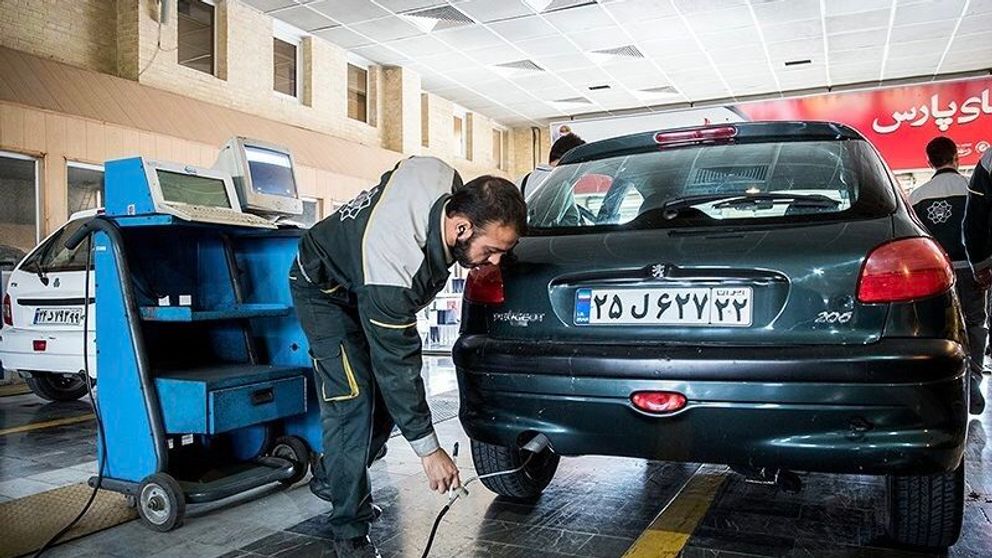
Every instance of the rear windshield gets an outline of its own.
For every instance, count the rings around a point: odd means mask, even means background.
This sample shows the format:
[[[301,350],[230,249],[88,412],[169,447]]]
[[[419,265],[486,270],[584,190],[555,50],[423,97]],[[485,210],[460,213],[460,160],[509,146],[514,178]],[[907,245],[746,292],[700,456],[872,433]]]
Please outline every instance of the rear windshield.
[[[771,142],[692,146],[619,156],[557,167],[528,200],[528,225],[533,234],[580,232],[605,229],[625,229],[742,224],[766,224],[874,217],[892,214],[896,203],[886,169],[867,143],[859,140]]]

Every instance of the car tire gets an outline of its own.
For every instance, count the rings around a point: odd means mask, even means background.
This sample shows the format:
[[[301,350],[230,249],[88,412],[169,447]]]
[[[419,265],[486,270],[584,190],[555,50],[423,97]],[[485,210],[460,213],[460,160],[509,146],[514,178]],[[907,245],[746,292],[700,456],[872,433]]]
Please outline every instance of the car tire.
[[[890,475],[887,479],[887,500],[889,520],[889,536],[896,544],[928,549],[944,549],[954,544],[959,537],[962,525],[964,505],[964,462],[951,472],[928,475]]]
[[[495,473],[514,470],[523,467],[520,471],[503,475],[480,479],[481,483],[491,491],[501,496],[516,499],[532,499],[538,497],[554,477],[561,457],[547,449],[537,455],[514,448],[494,445],[472,440],[471,445],[474,466],[480,477]]]
[[[30,390],[43,399],[60,402],[77,400],[87,393],[87,387],[82,374],[68,375],[53,373],[33,373],[32,377],[24,378]]]

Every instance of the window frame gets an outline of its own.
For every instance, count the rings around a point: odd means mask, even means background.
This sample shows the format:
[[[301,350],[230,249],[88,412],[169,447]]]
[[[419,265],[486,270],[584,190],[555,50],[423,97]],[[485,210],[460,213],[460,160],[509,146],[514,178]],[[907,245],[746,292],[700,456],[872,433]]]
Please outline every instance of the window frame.
[[[210,75],[219,79],[218,72],[218,34],[217,5],[216,0],[187,0],[191,2],[199,2],[211,6],[212,10],[211,25],[211,68]],[[178,39],[178,24],[180,16],[178,12],[178,0],[176,3],[177,38],[176,49],[177,65],[202,73],[207,73],[182,63],[178,58],[178,52],[179,48]]]
[[[492,130],[494,135],[494,140],[498,134],[500,154],[499,160],[494,160],[496,168],[504,171],[508,170],[509,164],[508,149],[509,145],[509,130],[501,126],[493,126]],[[493,155],[495,155],[495,142],[493,142]]]
[[[455,150],[453,154],[458,157],[468,160],[468,110],[458,105],[453,105],[453,109],[452,114],[453,118],[452,123],[452,132],[454,137],[454,120],[461,120],[461,138],[459,143],[458,138],[454,138]]]
[[[41,157],[10,151],[0,150],[0,157],[4,157],[17,160],[32,161],[34,164],[34,183],[35,215],[35,238],[34,243],[36,247],[43,239],[42,230],[42,207],[41,184],[41,163],[43,159]],[[28,254],[31,254],[29,249]]]
[[[273,18],[273,30],[272,35],[274,40],[278,40],[291,45],[295,46],[295,65],[296,71],[294,88],[295,90],[294,95],[289,95],[275,89],[275,78],[274,74],[275,60],[275,47],[273,42],[273,92],[283,98],[291,98],[302,103],[303,89],[303,83],[306,79],[303,55],[304,40],[308,35],[308,33],[282,21]]]
[[[300,200],[302,204],[311,203],[315,203],[315,219],[313,224],[320,222],[324,217],[324,200],[320,198],[308,196],[300,196]]]
[[[70,159],[66,159],[66,181],[65,185],[66,189],[67,211],[66,219],[69,220],[73,213],[68,205],[70,185],[68,172],[70,168],[74,168],[100,172],[104,174],[104,184],[103,191],[98,191],[98,203],[96,208],[100,208],[104,207],[105,200],[106,176],[105,166],[102,164],[89,163]]]
[[[350,65],[365,72],[365,119],[363,120],[352,116],[347,101],[351,99],[346,98],[346,116],[351,120],[371,126],[372,114],[372,103],[373,105],[371,82],[372,77],[371,72],[372,63],[369,61],[356,55],[349,53],[346,60],[346,69],[345,84],[347,97],[350,97],[352,90],[350,86]]]

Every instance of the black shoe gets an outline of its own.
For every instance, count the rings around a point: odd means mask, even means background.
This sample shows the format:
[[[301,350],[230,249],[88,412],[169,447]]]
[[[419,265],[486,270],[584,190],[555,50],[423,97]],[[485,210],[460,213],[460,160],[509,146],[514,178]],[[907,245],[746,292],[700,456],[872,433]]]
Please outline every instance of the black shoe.
[[[373,522],[378,521],[381,516],[383,512],[382,508],[377,505],[373,504],[372,503]]]
[[[980,415],[984,413],[985,409],[985,399],[978,384],[972,383],[970,387],[970,393],[969,412],[973,415]]]
[[[383,445],[379,451],[373,459],[373,463],[380,460],[384,458],[387,454],[388,450],[388,446],[384,443]]]
[[[335,551],[337,558],[381,558],[379,551],[368,536],[364,536],[351,539],[333,541],[332,545]]]

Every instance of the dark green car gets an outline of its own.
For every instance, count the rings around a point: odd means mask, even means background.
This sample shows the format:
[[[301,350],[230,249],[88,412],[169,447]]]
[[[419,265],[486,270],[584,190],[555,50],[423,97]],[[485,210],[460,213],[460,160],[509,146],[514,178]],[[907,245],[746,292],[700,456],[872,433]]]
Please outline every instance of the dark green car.
[[[454,350],[461,393],[461,422],[473,442],[474,463],[480,474],[523,467],[519,473],[486,479],[487,487],[509,497],[534,497],[552,480],[560,456],[596,454],[672,461],[718,463],[766,480],[801,471],[887,475],[889,487],[890,534],[897,543],[941,548],[955,543],[962,523],[967,409],[965,335],[950,262],[916,220],[876,150],[860,134],[841,124],[811,122],[736,124],[640,134],[593,143],[571,150],[529,200],[529,232],[501,267],[474,270],[467,281],[462,334]],[[549,448],[534,455],[520,448],[542,433]]]

